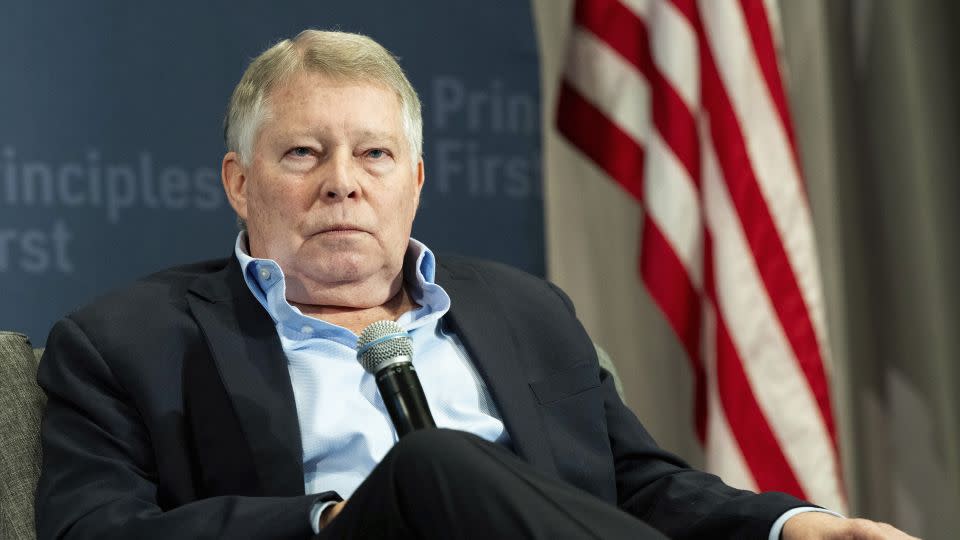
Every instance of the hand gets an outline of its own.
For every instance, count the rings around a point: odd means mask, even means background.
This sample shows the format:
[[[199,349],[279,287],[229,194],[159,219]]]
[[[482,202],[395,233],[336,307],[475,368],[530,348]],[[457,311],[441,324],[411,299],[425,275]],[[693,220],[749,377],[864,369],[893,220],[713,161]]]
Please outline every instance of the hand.
[[[347,501],[345,500],[325,508],[321,516],[319,522],[320,528],[322,529],[328,525],[343,509]]]
[[[782,539],[787,540],[900,540],[918,539],[903,532],[888,524],[876,522],[864,519],[845,519],[821,512],[805,512],[796,515],[787,520],[782,531]]]

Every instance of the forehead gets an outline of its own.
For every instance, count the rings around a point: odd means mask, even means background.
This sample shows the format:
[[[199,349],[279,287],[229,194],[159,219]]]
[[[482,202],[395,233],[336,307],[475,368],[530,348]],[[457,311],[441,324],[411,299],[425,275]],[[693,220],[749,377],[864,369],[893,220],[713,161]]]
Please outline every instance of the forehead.
[[[255,154],[262,149],[317,141],[325,145],[337,140],[355,144],[376,138],[377,144],[388,144],[396,146],[396,151],[403,153],[409,150],[400,99],[397,93],[382,83],[359,79],[338,78],[311,72],[298,72],[280,82],[267,94],[261,111],[259,124],[252,147]]]
[[[279,83],[267,94],[265,99],[268,110],[272,113],[291,112],[299,114],[322,108],[328,114],[345,112],[348,108],[351,114],[362,112],[367,114],[378,113],[385,116],[400,115],[400,100],[398,95],[383,83],[360,79],[335,77],[323,74],[303,71],[294,74]]]

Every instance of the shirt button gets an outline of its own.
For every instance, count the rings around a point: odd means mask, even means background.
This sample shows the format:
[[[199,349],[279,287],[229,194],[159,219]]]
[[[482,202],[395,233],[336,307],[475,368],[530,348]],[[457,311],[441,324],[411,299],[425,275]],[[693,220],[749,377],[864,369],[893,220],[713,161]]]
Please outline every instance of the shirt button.
[[[272,274],[268,268],[262,268],[259,270],[259,274],[262,280],[268,280],[270,279]]]
[[[308,325],[304,325],[301,329],[302,334],[311,334],[315,331],[313,327]]]

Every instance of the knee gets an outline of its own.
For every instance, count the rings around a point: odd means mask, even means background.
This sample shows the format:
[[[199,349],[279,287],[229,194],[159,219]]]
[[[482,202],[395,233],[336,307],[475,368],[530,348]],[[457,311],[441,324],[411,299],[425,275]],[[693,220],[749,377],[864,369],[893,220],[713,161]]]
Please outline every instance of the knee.
[[[405,435],[390,451],[378,467],[388,475],[390,491],[402,514],[412,523],[430,523],[429,527],[452,527],[462,519],[462,503],[466,498],[475,496],[475,478],[485,470],[482,446],[486,441],[466,432],[444,429],[425,429]]]
[[[418,500],[430,507],[445,505],[445,498],[453,497],[462,490],[473,492],[473,488],[490,469],[490,461],[484,446],[490,443],[470,433],[446,429],[427,429],[408,434],[397,443],[384,460],[395,491],[402,500]]]
[[[428,429],[417,431],[407,435],[400,440],[389,453],[386,459],[395,478],[399,480],[407,481],[430,478],[440,479],[457,477],[466,475],[486,461],[487,457],[482,448],[490,443],[470,433],[446,429]]]
[[[394,462],[407,463],[443,463],[451,460],[456,461],[473,451],[475,447],[474,440],[479,440],[476,436],[466,432],[447,429],[436,428],[419,430],[411,433],[402,438],[391,451]]]

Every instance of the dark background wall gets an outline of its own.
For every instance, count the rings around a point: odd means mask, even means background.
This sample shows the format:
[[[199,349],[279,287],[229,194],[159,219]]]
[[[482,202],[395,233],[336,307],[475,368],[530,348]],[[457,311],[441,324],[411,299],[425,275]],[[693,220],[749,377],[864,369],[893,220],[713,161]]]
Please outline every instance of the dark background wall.
[[[441,0],[423,0],[412,5],[384,0],[349,2],[124,2],[120,1],[74,2],[65,1],[7,4],[0,19],[0,217],[0,328],[25,332],[41,345],[53,321],[108,289],[172,264],[230,255],[237,229],[220,185],[219,168],[223,153],[222,118],[231,90],[251,58],[276,41],[310,27],[370,34],[397,55],[424,102],[426,184],[413,235],[437,251],[454,251],[502,260],[543,276],[544,270],[537,51],[530,6],[525,2],[495,3]]]

